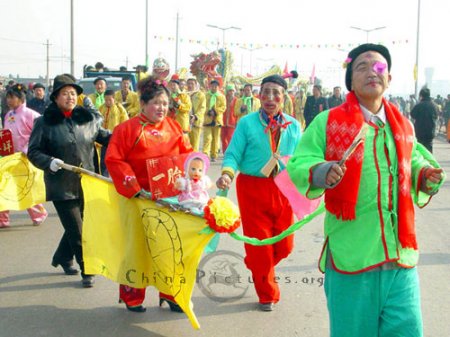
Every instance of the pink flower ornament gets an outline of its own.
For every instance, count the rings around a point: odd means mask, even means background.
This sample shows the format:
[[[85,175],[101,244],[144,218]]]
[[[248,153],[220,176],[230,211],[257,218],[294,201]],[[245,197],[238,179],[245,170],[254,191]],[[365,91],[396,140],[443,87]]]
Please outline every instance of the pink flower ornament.
[[[352,58],[348,57],[347,57],[344,62],[343,65],[343,67],[345,70],[352,61]]]
[[[155,82],[157,85],[161,85],[165,87],[167,86],[167,82],[164,80],[162,80],[162,81],[158,79],[158,80],[155,81]]]
[[[381,75],[382,74],[386,71],[387,65],[387,64],[383,62],[378,61],[374,63],[373,68],[374,72]]]

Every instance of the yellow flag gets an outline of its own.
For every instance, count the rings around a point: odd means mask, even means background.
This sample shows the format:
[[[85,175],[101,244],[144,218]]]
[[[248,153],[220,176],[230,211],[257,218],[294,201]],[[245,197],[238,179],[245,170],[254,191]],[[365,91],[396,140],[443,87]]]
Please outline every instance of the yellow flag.
[[[0,211],[9,210],[23,210],[46,201],[46,192],[43,177],[43,171],[36,168],[29,162],[25,154],[18,152],[11,155],[0,158]]]
[[[413,73],[414,81],[417,81],[418,77],[418,68],[416,63],[414,66]]]
[[[172,212],[152,201],[137,199],[127,199],[117,193],[114,184],[82,174],[82,184],[85,200],[83,231],[83,255],[87,274],[100,274],[116,282],[137,288],[143,288],[150,285],[154,286],[163,293],[174,296],[177,303],[187,315],[193,327],[198,329],[200,325],[194,313],[191,298],[196,279],[196,270],[203,251],[214,234],[198,234],[206,225],[203,218],[177,211]]]

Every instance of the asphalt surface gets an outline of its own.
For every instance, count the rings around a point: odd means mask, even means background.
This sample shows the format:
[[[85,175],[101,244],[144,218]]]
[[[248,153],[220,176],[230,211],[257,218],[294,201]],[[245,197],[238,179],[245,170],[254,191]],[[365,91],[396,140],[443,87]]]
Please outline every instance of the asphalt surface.
[[[223,253],[216,255],[217,260],[203,258],[199,270],[199,281],[194,290],[192,301],[201,326],[200,331],[193,330],[185,314],[171,313],[166,306],[158,307],[158,294],[154,288],[148,288],[145,303],[147,313],[133,313],[126,310],[123,304],[118,304],[118,284],[99,276],[93,289],[81,288],[80,276],[66,276],[60,268],[56,269],[50,265],[52,255],[62,234],[62,227],[51,203],[46,203],[50,215],[46,222],[38,227],[32,226],[27,212],[11,212],[11,228],[0,230],[0,337],[127,336],[133,337],[172,336],[296,336],[318,337],[329,336],[328,319],[323,286],[323,277],[316,267],[323,241],[322,226],[323,217],[319,217],[296,233],[294,252],[277,267],[282,297],[273,312],[258,312],[256,305],[257,299],[252,284],[247,281],[248,274],[240,258],[244,254],[243,244],[223,235],[218,249]],[[428,206],[416,213],[418,238],[421,252],[419,267],[425,336],[450,336],[450,238],[450,184],[448,178],[443,187]],[[217,261],[228,261],[234,267],[227,272],[240,274],[240,282],[217,281],[215,285],[209,283],[206,277]],[[435,155],[450,176],[450,144],[446,143],[443,135],[439,135],[434,144]],[[220,160],[210,168],[209,176],[214,180],[219,176]],[[234,186],[229,196],[236,202]]]

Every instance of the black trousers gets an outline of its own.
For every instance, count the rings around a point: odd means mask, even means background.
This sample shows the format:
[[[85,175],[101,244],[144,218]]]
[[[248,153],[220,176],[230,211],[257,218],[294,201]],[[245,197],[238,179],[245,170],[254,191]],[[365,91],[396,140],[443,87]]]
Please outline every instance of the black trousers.
[[[421,144],[431,153],[433,152],[433,138],[417,138],[417,141]]]
[[[81,237],[84,206],[84,198],[79,199],[54,201],[53,202],[54,205],[65,231],[61,239],[58,247],[53,256],[53,262],[63,265],[72,265],[74,256],[82,272],[84,275],[84,266],[82,250],[82,242]]]

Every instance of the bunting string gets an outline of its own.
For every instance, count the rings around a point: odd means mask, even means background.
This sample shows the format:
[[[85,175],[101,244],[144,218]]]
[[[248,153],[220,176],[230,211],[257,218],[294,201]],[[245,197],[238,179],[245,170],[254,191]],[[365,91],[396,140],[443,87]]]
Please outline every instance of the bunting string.
[[[334,49],[338,48],[339,49],[346,48],[350,49],[359,45],[361,43],[288,43],[266,43],[244,42],[226,42],[224,47],[239,47],[253,49],[265,48],[270,49],[326,49],[330,48]],[[209,40],[205,39],[179,38],[179,43],[215,46],[220,46],[221,42],[216,39]],[[404,45],[410,42],[408,39],[397,39],[399,40],[381,41],[377,43],[385,45]],[[156,40],[163,42],[165,41],[172,42],[176,41],[176,38],[171,36],[155,35],[152,37]]]

